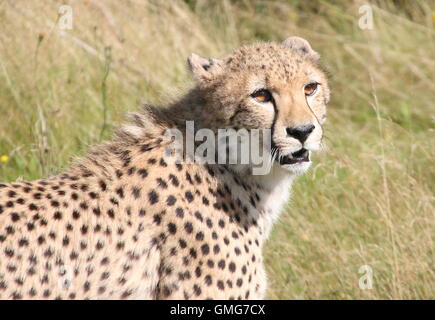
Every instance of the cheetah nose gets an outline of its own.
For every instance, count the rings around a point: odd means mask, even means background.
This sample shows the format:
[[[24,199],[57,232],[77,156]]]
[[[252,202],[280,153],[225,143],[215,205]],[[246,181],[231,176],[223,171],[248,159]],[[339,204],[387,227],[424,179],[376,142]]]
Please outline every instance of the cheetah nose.
[[[302,143],[304,143],[310,134],[314,129],[316,127],[312,124],[304,124],[306,125],[302,125],[294,127],[290,127],[286,128],[286,133],[287,131],[288,136],[292,137],[298,140]]]

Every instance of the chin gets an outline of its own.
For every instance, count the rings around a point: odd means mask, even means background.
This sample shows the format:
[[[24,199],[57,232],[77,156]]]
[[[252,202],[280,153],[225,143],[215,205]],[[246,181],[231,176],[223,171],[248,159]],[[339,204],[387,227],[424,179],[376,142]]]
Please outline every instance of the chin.
[[[303,174],[308,171],[308,170],[310,167],[312,162],[310,161],[306,161],[302,162],[293,164],[289,164],[279,165],[282,170],[296,176]]]

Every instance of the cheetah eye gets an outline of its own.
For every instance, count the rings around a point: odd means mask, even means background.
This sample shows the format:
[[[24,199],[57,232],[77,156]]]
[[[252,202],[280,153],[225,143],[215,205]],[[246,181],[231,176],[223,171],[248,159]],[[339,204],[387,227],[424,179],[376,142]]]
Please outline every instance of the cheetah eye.
[[[253,98],[258,102],[262,103],[266,103],[272,101],[272,94],[266,89],[261,89],[256,91],[250,96]]]
[[[305,86],[304,89],[305,96],[312,96],[317,90],[319,83],[315,82],[311,83],[310,83]]]

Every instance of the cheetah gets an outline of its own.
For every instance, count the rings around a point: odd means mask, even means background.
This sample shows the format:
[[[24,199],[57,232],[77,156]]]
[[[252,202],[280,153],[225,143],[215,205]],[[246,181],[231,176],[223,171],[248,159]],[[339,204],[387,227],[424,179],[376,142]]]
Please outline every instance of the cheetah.
[[[322,148],[323,125],[330,94],[326,76],[318,55],[303,38],[291,37],[283,42],[259,42],[241,47],[222,59],[208,59],[195,54],[189,56],[187,63],[196,82],[186,94],[166,106],[144,106],[142,111],[130,115],[130,120],[116,131],[112,140],[93,147],[85,157],[77,160],[64,172],[55,176],[31,182],[0,183],[0,299],[264,299],[267,287],[267,278],[263,262],[262,249],[281,210],[288,200],[292,183],[296,177],[308,170],[313,152]],[[264,128],[271,130],[271,145],[268,156],[271,160],[270,171],[264,175],[253,175],[251,165],[169,162],[163,154],[169,142],[162,138],[168,128],[184,129],[186,120],[195,121],[195,129],[242,128],[249,130]]]

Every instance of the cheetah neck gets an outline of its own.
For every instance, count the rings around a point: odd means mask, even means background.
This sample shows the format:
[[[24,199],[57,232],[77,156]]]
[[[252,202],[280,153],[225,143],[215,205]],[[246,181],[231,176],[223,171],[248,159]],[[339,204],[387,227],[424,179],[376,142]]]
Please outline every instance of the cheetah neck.
[[[252,176],[252,179],[260,185],[264,191],[262,192],[263,196],[263,200],[260,205],[264,213],[264,218],[265,236],[268,237],[273,226],[278,219],[283,209],[288,202],[291,194],[291,188],[294,178],[295,177],[277,166],[273,166],[271,171],[268,175],[260,176]]]
[[[238,176],[245,184],[251,187],[247,190],[242,187],[238,188],[233,186],[233,198],[235,199],[246,197],[250,198],[257,194],[259,199],[256,199],[255,204],[251,206],[249,213],[252,219],[259,221],[260,226],[263,230],[263,239],[266,241],[273,226],[278,219],[284,207],[290,198],[292,182],[293,182],[296,176],[290,174],[275,164],[267,175],[252,175],[248,174],[241,176],[239,170],[232,171],[234,175]]]

